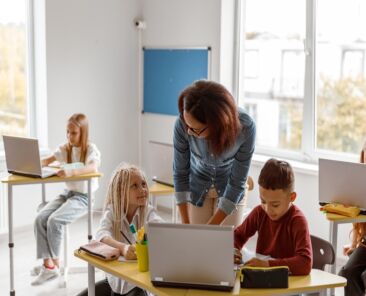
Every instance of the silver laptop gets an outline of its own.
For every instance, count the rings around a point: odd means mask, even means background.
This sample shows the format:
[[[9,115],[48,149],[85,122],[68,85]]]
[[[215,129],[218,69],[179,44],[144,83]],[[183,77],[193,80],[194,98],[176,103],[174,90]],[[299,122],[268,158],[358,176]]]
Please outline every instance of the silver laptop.
[[[152,284],[156,286],[196,288],[229,291],[233,288],[235,279],[233,251],[233,226],[197,225],[162,223],[148,223],[149,258],[149,266]]]
[[[356,163],[332,160],[328,159],[319,159],[319,203],[323,204],[335,202],[350,205],[357,206],[363,209],[366,209],[366,200],[365,196],[366,188],[366,165],[361,163]]]
[[[173,187],[174,187],[173,182],[173,145],[165,143],[150,141],[149,144],[149,153],[150,171],[150,175],[153,176],[152,180],[158,183]]]
[[[41,167],[40,155],[39,150],[38,140],[37,139],[7,136],[4,135],[3,138],[5,153],[6,163],[8,172],[12,174],[22,175],[26,176],[35,177],[46,178],[56,174],[57,169],[48,167],[44,168]]]

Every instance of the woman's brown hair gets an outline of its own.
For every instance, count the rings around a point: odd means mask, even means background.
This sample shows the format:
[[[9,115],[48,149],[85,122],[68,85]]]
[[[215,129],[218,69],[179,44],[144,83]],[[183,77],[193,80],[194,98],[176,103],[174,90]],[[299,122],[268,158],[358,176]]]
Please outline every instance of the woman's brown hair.
[[[234,98],[226,88],[220,84],[212,81],[200,80],[195,82],[190,86],[183,90],[178,99],[178,105],[180,116],[183,121],[183,112],[186,111],[201,123],[206,124],[209,132],[207,138],[209,144],[209,148],[214,155],[219,155],[227,149],[233,146],[240,131],[241,127],[239,119],[239,115]]]
[[[88,145],[88,131],[89,133],[88,120],[85,114],[79,113],[75,113],[68,119],[68,123],[71,123],[77,126],[80,130],[80,161],[84,163],[85,163]],[[67,163],[71,163],[72,161],[71,157],[72,147],[69,143],[66,144],[67,158]]]

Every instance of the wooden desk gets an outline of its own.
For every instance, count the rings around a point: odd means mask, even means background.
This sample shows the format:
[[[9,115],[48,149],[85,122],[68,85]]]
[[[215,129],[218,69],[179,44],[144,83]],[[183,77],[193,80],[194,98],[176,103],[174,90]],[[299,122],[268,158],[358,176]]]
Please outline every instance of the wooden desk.
[[[157,199],[156,197],[160,195],[173,195],[175,191],[174,192],[174,187],[169,186],[154,182],[149,188],[149,190],[151,197],[152,204],[156,209],[157,205]],[[175,197],[173,196],[171,200],[172,202],[172,222],[175,223],[177,222],[177,210],[176,206]]]
[[[80,253],[77,249],[74,253],[75,256],[89,263],[89,266],[92,266],[94,273],[94,267],[102,270],[110,274],[114,275],[130,282],[141,288],[148,290],[156,295],[165,296],[171,295],[180,296],[185,296],[188,291],[187,289],[171,288],[164,288],[156,287],[152,285],[149,272],[138,272],[137,262],[124,262],[114,261],[106,262],[86,254],[82,250]],[[90,278],[88,273],[88,296],[95,296],[95,280]]]
[[[7,185],[8,197],[8,222],[9,250],[10,272],[10,296],[15,296],[14,275],[14,263],[13,250],[14,246],[13,237],[13,186],[23,185],[40,184],[42,185],[42,202],[45,202],[45,183],[57,183],[69,181],[87,181],[88,194],[89,200],[91,197],[91,178],[98,178],[103,175],[100,173],[91,173],[82,175],[65,178],[61,178],[57,176],[53,176],[48,178],[34,178],[14,175],[10,175],[6,177],[1,180],[2,183]],[[92,240],[92,213],[91,208],[92,204],[90,201],[88,204],[88,240]],[[91,275],[91,269],[90,265],[88,271]]]
[[[137,268],[137,263],[130,263],[114,261],[110,262],[106,262],[88,255],[83,252],[75,251],[74,255],[79,258],[100,269],[106,272],[129,281],[142,288],[148,290],[157,295],[175,295],[198,296],[204,295],[213,296],[219,296],[240,295],[244,296],[249,295],[256,296],[288,294],[295,294],[319,291],[326,289],[345,286],[347,282],[345,278],[323,271],[315,269],[312,270],[310,275],[306,276],[289,276],[289,289],[237,289],[236,287],[230,292],[191,289],[169,288],[160,288],[152,286],[149,272],[139,272]],[[95,295],[90,293],[93,288],[94,290],[94,278],[92,282],[89,277],[88,279],[89,295]],[[238,283],[238,278],[237,280],[236,286]]]
[[[330,223],[329,240],[333,246],[333,247],[335,251],[335,261],[333,265],[331,265],[331,272],[335,274],[336,272],[337,247],[337,241],[338,225],[340,224],[351,223],[362,222],[366,222],[366,215],[360,215],[354,218],[344,216],[332,213],[326,213],[326,218]]]

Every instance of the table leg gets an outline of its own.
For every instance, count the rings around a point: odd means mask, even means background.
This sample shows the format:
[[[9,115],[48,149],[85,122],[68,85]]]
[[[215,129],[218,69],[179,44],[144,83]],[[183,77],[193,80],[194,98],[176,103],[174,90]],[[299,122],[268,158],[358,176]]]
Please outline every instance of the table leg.
[[[92,198],[91,183],[91,179],[89,179],[87,180],[88,196],[88,232],[88,241],[90,242],[92,239],[92,201],[93,203]]]
[[[329,233],[330,237],[329,239],[334,249],[335,255],[335,257],[334,264],[330,266],[330,272],[334,274],[336,274],[337,253],[337,237],[338,227],[338,223],[334,222],[335,221],[330,221],[330,231]],[[330,290],[330,295],[333,296],[335,295],[335,289],[333,288],[331,289]]]
[[[12,189],[12,185],[8,184],[8,230],[9,242],[8,247],[9,245],[9,252],[10,272],[10,296],[15,296],[14,277],[14,265],[13,250],[14,246],[13,237],[13,206]]]
[[[95,270],[94,266],[88,263],[88,296],[95,296]]]

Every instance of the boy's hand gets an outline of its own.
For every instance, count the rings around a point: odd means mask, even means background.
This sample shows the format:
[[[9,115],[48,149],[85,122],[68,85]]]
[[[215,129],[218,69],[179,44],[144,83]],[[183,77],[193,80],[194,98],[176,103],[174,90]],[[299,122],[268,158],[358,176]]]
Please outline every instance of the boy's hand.
[[[122,255],[128,260],[133,260],[137,258],[136,253],[136,249],[134,245],[131,245],[125,244],[122,251]]]
[[[245,266],[262,267],[269,267],[269,264],[267,260],[262,260],[257,258],[253,258],[249,260],[245,263]]]
[[[243,263],[242,259],[242,255],[240,251],[241,250],[239,250],[235,248],[234,249],[234,263],[237,264],[241,264]]]
[[[73,176],[73,170],[66,170],[62,169],[57,172],[57,176],[64,178]]]

